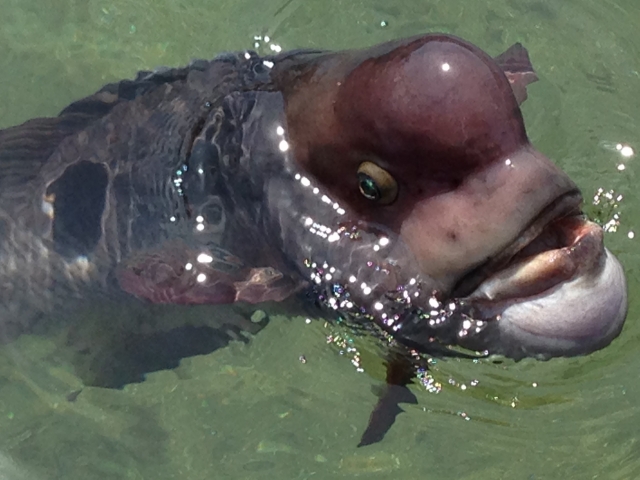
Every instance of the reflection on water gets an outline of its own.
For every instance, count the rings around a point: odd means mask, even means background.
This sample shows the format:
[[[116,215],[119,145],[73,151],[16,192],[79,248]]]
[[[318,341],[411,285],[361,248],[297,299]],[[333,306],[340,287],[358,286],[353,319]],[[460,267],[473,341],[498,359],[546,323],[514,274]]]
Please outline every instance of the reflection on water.
[[[495,54],[518,40],[526,45],[542,81],[532,86],[524,112],[532,142],[558,163],[579,184],[590,204],[588,214],[608,227],[607,244],[625,266],[629,276],[630,312],[623,335],[608,348],[589,357],[536,362],[448,360],[435,362],[424,386],[414,387],[420,404],[408,406],[382,444],[362,449],[354,448],[376,398],[370,389],[384,379],[384,370],[374,345],[317,322],[271,316],[269,325],[247,343],[231,340],[226,347],[182,360],[177,368],[149,373],[145,381],[114,390],[96,387],[88,380],[105,352],[81,353],[93,335],[112,338],[110,345],[120,356],[145,352],[126,352],[127,339],[114,334],[123,325],[136,325],[123,332],[145,332],[147,322],[169,324],[176,318],[189,325],[202,325],[221,313],[212,310],[139,312],[108,304],[69,323],[99,325],[91,334],[79,327],[70,350],[68,331],[24,336],[0,349],[0,451],[0,475],[9,478],[155,478],[256,478],[419,478],[493,479],[498,478],[638,478],[640,465],[636,450],[640,385],[635,343],[640,335],[637,304],[639,259],[633,233],[638,228],[640,199],[634,184],[636,159],[627,153],[638,150],[638,40],[635,27],[640,11],[634,2],[566,2],[511,0],[486,2],[442,1],[380,2],[223,1],[218,3],[174,1],[137,2],[1,0],[0,28],[1,125],[7,126],[37,115],[51,114],[108,81],[131,76],[139,69],[187,63],[192,57],[208,58],[223,50],[254,48],[263,53],[298,47],[327,48],[357,47],[401,36],[435,30],[459,34]]]

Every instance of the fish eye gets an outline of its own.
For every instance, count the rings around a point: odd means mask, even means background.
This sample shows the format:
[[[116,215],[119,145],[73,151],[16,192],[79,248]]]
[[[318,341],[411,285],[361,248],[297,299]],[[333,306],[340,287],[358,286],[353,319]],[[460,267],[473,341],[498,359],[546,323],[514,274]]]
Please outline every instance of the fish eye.
[[[390,204],[396,199],[398,191],[398,187],[397,183],[390,173],[372,162],[366,161],[360,164],[357,174],[360,193],[369,200],[382,204]]]

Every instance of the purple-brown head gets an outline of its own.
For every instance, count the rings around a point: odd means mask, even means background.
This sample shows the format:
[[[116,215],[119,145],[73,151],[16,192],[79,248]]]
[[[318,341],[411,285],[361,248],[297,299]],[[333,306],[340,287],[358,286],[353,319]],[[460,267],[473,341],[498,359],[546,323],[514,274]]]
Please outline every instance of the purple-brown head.
[[[626,286],[621,267],[603,245],[601,229],[580,216],[581,196],[575,184],[548,159],[530,145],[514,90],[521,95],[524,85],[512,85],[499,64],[476,47],[456,37],[434,34],[393,42],[362,51],[347,52],[323,58],[298,71],[294,87],[284,87],[288,127],[297,164],[316,179],[359,220],[382,226],[397,235],[413,253],[422,274],[431,279],[440,299],[460,298],[474,314],[491,324],[484,334],[459,339],[461,344],[482,349],[489,347],[516,357],[529,354],[545,356],[584,353],[609,343],[620,331],[626,312]]]

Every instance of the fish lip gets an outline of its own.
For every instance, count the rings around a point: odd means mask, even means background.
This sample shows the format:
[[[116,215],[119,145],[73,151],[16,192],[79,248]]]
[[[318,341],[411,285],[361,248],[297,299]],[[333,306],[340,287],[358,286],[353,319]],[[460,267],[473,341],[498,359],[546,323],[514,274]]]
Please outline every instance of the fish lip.
[[[584,355],[604,347],[621,333],[628,309],[627,289],[624,270],[613,254],[604,247],[604,230],[580,213],[572,213],[569,200],[566,212],[547,223],[540,219],[531,224],[541,226],[539,234],[530,238],[535,229],[526,228],[520,248],[514,248],[499,267],[483,278],[478,274],[473,281],[483,280],[466,297],[456,299],[461,309],[454,343],[464,348],[487,354],[499,354],[516,360],[528,357],[547,359],[554,357]],[[551,206],[548,211],[563,211]]]
[[[480,285],[492,276],[508,267],[513,260],[539,237],[553,222],[565,217],[576,217],[582,215],[580,207],[582,203],[582,195],[578,189],[573,189],[558,196],[543,209],[515,240],[497,255],[489,259],[469,272],[456,283],[451,293],[451,298],[463,298],[467,297],[477,290]]]
[[[454,343],[464,348],[487,354],[498,354],[517,360],[528,357],[546,360],[554,357],[584,355],[605,347],[615,339],[622,331],[628,308],[627,286],[623,268],[615,256],[603,246],[603,231],[598,225],[580,218],[567,218],[569,232],[575,233],[573,244],[551,251],[552,256],[557,254],[560,263],[568,263],[570,268],[556,279],[553,262],[536,266],[535,256],[523,259],[525,263],[533,257],[534,290],[523,293],[521,279],[517,279],[519,266],[512,266],[504,278],[490,279],[469,297],[460,301],[465,309],[462,326]],[[514,274],[515,289],[510,283],[510,274]],[[542,278],[540,283],[536,275]]]

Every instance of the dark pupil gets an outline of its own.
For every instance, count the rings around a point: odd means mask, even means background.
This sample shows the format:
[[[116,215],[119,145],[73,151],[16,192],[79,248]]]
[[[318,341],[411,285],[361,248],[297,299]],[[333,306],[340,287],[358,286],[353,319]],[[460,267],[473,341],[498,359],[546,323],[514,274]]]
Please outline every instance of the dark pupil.
[[[367,199],[374,200],[378,200],[380,197],[380,192],[375,182],[372,178],[365,174],[359,173],[358,175],[359,179],[359,187],[361,192]]]

